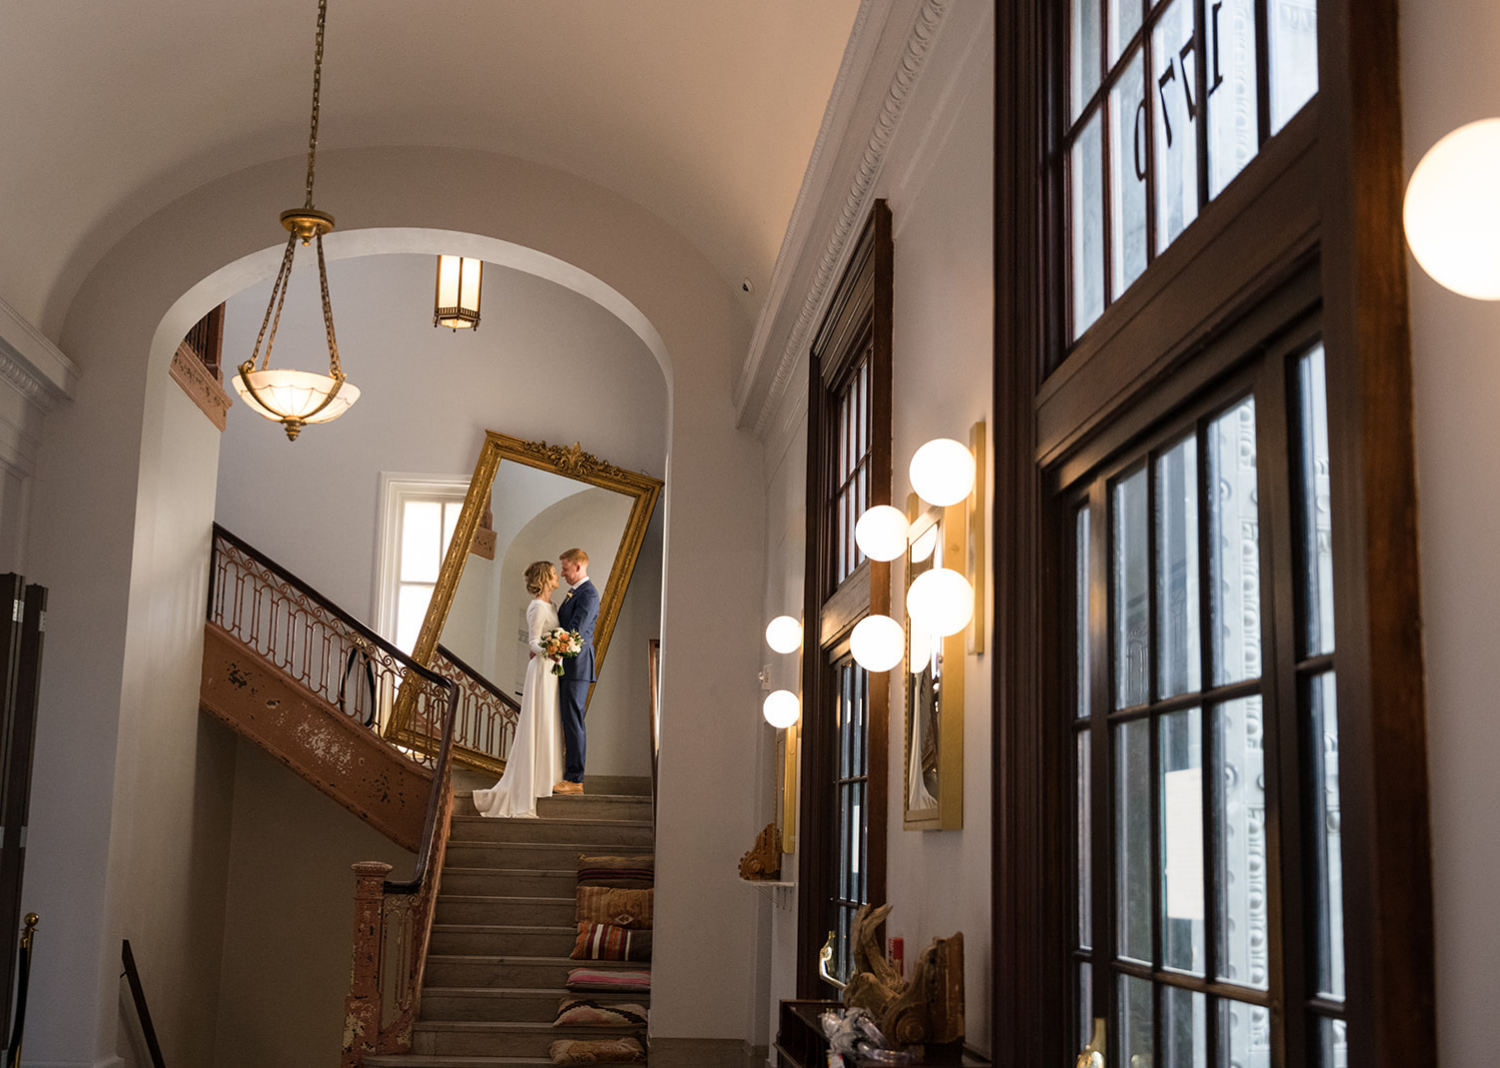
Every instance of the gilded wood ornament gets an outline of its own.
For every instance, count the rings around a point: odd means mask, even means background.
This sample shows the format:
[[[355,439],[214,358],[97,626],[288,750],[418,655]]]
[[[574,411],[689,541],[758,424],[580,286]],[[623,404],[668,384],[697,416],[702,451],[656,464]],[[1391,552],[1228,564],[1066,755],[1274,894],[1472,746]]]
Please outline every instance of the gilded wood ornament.
[[[758,836],[752,849],[743,855],[739,869],[741,878],[749,880],[777,878],[780,874],[781,862],[781,830],[774,822],[767,825]]]
[[[853,927],[855,973],[842,993],[845,1006],[866,1008],[888,1041],[899,1046],[960,1044],[964,1036],[963,937],[961,931],[948,939],[937,939],[919,955],[911,981],[905,981],[884,952],[877,933],[892,909],[888,904],[876,907],[866,904],[856,912]]]

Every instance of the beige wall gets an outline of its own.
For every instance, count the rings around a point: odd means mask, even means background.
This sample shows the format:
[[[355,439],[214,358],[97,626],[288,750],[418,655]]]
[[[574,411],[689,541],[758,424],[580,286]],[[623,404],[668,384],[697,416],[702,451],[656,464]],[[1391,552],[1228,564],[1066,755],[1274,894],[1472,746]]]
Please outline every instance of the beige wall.
[[[1500,561],[1492,548],[1500,516],[1500,482],[1492,474],[1500,460],[1500,422],[1494,415],[1500,392],[1500,303],[1473,301],[1442,288],[1409,259],[1424,637],[1426,670],[1439,1044],[1443,1063],[1457,1066],[1494,1055],[1494,959],[1500,948],[1500,916],[1493,904],[1493,887],[1500,878],[1500,836],[1495,833],[1492,814],[1500,809],[1500,781],[1493,772],[1493,754],[1500,749],[1500,659],[1494,655],[1493,636],[1500,631]],[[1475,0],[1406,0],[1401,5],[1402,105],[1407,176],[1431,145],[1462,123],[1500,115],[1500,66],[1494,61],[1500,38],[1500,6]]]
[[[219,1068],[265,1065],[280,1068],[325,1068],[337,1062],[342,1042],[342,1020],[350,973],[354,881],[349,865],[372,859],[393,865],[392,879],[410,878],[415,859],[263,751],[215,723],[206,728],[226,735],[234,752],[234,818],[228,841],[228,876],[222,928],[222,963],[212,1059],[186,1062]]]
[[[992,213],[993,46],[987,15],[975,10],[950,14],[887,155],[873,195],[887,198],[892,210],[894,251],[893,372],[893,501],[902,506],[910,489],[906,465],[917,447],[936,436],[966,440],[972,423],[990,419],[992,342]],[[903,683],[900,671],[871,677],[873,686],[888,678],[890,686],[887,899],[893,906],[886,934],[904,939],[908,968],[932,940],[962,931],[965,938],[968,1042],[984,1050],[990,1043],[990,659],[986,654],[965,657],[964,822],[961,831],[902,831]],[[793,429],[767,440],[767,568],[762,619],[800,611],[805,553],[806,418],[803,412]],[[770,990],[761,1032],[774,1040],[776,1002],[795,995],[796,911],[776,901],[770,912]],[[797,688],[796,657],[779,657],[758,636],[760,655],[771,665],[777,687]],[[902,589],[892,588],[893,613],[901,619]],[[761,748],[775,744],[773,732],[762,726]],[[758,716],[756,704],[746,701],[744,716]],[[794,382],[806,379],[805,362],[793,375]]]

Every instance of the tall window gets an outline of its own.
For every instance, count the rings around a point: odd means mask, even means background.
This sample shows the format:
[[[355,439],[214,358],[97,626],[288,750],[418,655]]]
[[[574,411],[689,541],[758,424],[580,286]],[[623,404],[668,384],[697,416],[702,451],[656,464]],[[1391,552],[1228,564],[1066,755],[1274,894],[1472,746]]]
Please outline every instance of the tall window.
[[[849,633],[867,613],[889,611],[889,564],[865,559],[854,541],[854,525],[871,505],[890,504],[891,363],[890,350],[891,243],[889,210],[878,201],[819,329],[810,356],[808,492],[808,556],[806,569],[802,757],[803,804],[799,854],[799,994],[820,999],[836,994],[818,975],[818,952],[833,935],[831,973],[843,980],[852,975],[852,920],[859,906],[884,897],[886,747],[889,698],[887,675],[872,676],[849,655]]]
[[[1076,971],[1080,1046],[1102,1017],[1118,1068],[1148,1064],[1174,1066],[1302,1064],[1341,1068],[1346,1063],[1342,886],[1332,612],[1328,434],[1322,347],[1317,344],[1284,362],[1275,358],[1185,420],[1161,427],[1146,446],[1117,455],[1078,488],[1073,520],[1077,687],[1071,713],[1077,787]],[[1295,593],[1277,605],[1277,588]]]
[[[375,601],[380,631],[407,653],[414,647],[468,489],[468,479],[458,477],[382,474],[380,488],[382,521]]]
[[[1316,0],[1072,0],[1069,23],[1068,106],[1064,134],[1071,218],[1070,338],[1081,336],[1178,237],[1317,90]]]

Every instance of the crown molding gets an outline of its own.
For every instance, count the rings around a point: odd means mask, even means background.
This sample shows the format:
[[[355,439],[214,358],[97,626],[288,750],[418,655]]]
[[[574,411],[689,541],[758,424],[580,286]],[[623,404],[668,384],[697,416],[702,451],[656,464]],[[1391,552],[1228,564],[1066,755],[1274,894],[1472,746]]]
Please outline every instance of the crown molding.
[[[6,301],[0,297],[0,379],[43,411],[51,411],[60,399],[72,399],[78,376],[77,368],[60,350]]]
[[[895,4],[863,0],[773,273],[768,296],[734,391],[737,424],[764,439],[807,345],[818,315],[872,200],[889,149],[952,0],[899,0]]]

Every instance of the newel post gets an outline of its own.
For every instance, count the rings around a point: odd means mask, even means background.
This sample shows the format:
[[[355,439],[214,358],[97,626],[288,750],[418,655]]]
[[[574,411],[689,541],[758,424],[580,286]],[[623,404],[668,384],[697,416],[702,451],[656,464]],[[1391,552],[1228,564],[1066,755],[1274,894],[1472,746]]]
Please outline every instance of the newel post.
[[[359,1068],[365,1055],[375,1052],[381,1025],[381,953],[384,929],[382,919],[385,880],[392,869],[391,865],[376,860],[352,864],[356,879],[351,980],[346,1006],[341,1068]]]

